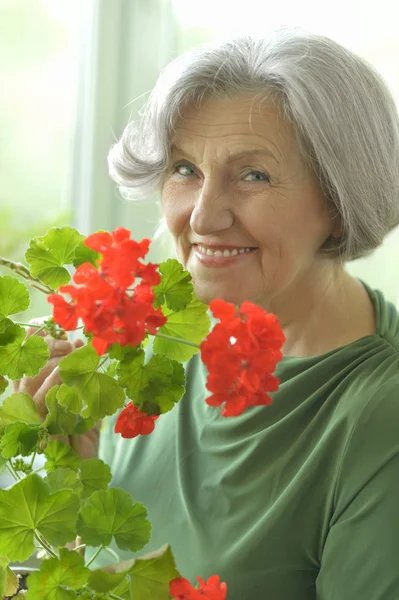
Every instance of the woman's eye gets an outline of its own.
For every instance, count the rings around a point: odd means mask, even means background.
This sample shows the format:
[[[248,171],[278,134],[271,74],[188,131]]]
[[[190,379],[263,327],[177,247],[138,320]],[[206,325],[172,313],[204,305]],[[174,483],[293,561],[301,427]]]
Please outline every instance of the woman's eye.
[[[256,177],[250,181],[261,182],[270,182],[270,177],[262,172],[256,171],[252,170],[254,171],[251,171],[245,175],[244,179],[248,181],[250,180],[245,179],[249,176],[253,176]]]
[[[195,170],[189,164],[183,163],[179,163],[173,166],[172,172],[177,174],[185,178],[191,177],[196,175]],[[244,174],[244,180],[252,182],[263,182],[270,183],[270,177],[259,171],[253,170]],[[249,176],[252,179],[248,179]]]
[[[173,173],[176,173],[184,177],[187,177],[192,175],[195,174],[194,169],[188,165],[186,164],[181,163],[179,164],[174,165],[173,169]],[[192,172],[190,174],[189,170],[190,171]]]

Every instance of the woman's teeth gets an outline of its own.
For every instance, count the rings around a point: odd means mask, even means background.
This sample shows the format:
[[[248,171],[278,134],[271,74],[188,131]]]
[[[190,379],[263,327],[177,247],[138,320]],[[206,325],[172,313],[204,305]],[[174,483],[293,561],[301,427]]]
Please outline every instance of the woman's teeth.
[[[211,256],[221,257],[222,256],[226,257],[244,253],[252,250],[252,248],[239,248],[231,250],[223,249],[225,250],[218,250],[214,251],[204,247],[200,246],[198,246],[199,249],[201,253]]]

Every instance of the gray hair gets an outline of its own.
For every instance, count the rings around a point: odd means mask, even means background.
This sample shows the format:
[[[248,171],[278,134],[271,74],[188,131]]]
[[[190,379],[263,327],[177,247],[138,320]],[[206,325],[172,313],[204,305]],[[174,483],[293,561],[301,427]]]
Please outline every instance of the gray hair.
[[[195,48],[170,62],[162,72],[144,107],[139,113],[140,119],[127,125],[119,141],[112,146],[108,158],[110,174],[119,187],[121,195],[128,199],[143,199],[161,189],[170,154],[170,147],[176,124],[183,108],[199,103],[206,98],[234,97],[249,92],[276,100],[293,127],[298,146],[307,164],[319,179],[325,200],[332,213],[341,219],[341,238],[330,237],[319,251],[343,262],[366,256],[381,244],[388,233],[399,224],[399,116],[393,96],[384,80],[368,62],[329,38],[297,28],[283,27],[267,38],[240,37]]]

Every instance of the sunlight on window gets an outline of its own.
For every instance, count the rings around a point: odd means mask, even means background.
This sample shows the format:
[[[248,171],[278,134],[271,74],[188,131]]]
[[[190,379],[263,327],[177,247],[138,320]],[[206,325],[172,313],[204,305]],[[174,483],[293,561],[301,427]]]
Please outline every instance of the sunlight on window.
[[[2,139],[0,150],[0,254],[16,260],[23,260],[28,240],[35,235],[42,235],[52,226],[70,223],[72,217],[68,199],[70,171],[77,106],[77,96],[84,27],[90,15],[91,0],[61,2],[56,0],[0,0],[0,83],[2,91],[0,98],[0,127]],[[34,295],[30,314],[48,314],[49,310],[45,300]]]

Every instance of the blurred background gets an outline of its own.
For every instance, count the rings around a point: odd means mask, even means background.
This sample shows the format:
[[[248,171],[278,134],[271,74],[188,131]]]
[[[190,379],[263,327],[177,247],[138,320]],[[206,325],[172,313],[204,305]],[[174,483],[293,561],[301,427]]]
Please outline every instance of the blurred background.
[[[133,238],[152,237],[161,217],[156,197],[144,202],[132,203],[121,199],[108,176],[106,158],[110,146],[121,134],[128,121],[137,115],[163,67],[172,59],[191,47],[208,41],[241,34],[265,34],[281,25],[299,25],[332,38],[366,58],[381,72],[399,101],[399,84],[397,19],[399,10],[396,0],[380,0],[378,6],[358,0],[337,0],[321,10],[318,0],[287,0],[283,3],[267,3],[262,0],[247,0],[243,3],[234,3],[228,0],[30,0],[0,0],[0,255],[23,261],[28,240],[34,235],[44,234],[50,226],[70,224],[86,234],[100,228],[111,229],[121,224],[133,230]],[[347,269],[382,290],[391,301],[399,302],[399,230],[392,233],[384,245],[372,257],[350,263]],[[47,300],[37,291],[30,308],[23,316],[24,320],[49,313]],[[164,259],[165,248],[153,243],[150,259]]]

